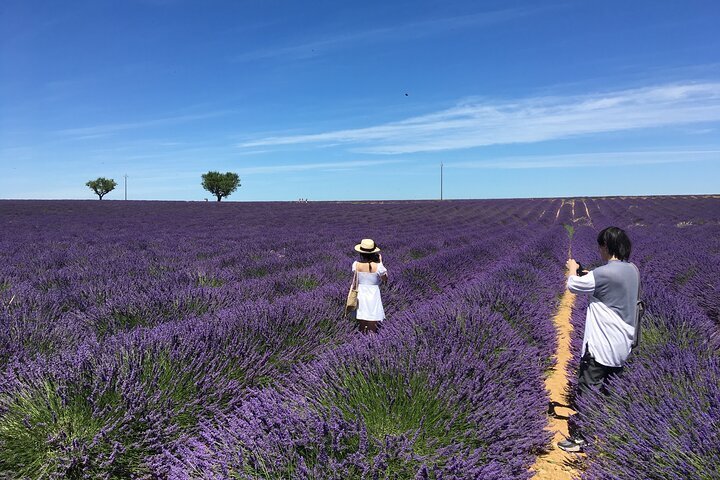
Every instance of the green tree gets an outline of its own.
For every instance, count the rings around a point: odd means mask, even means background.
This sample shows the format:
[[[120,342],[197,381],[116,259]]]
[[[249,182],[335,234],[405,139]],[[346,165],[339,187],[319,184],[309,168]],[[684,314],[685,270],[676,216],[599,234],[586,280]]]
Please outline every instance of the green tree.
[[[118,184],[112,179],[108,179],[103,177],[100,177],[95,180],[87,181],[86,185],[92,189],[94,193],[98,195],[100,200],[102,200],[103,196],[113,190]]]
[[[220,202],[223,197],[227,197],[237,189],[240,185],[240,179],[238,174],[232,172],[222,173],[214,171],[211,171],[202,175],[202,185],[204,189],[210,192],[217,197],[217,201]]]

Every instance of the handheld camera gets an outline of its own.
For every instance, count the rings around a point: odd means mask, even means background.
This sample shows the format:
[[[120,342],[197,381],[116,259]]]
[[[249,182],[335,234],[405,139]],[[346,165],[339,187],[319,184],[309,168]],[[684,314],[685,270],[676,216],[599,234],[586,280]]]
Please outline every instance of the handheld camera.
[[[582,265],[583,264],[578,263],[578,266],[576,270],[576,275],[579,276],[583,276],[587,274],[589,272],[587,271],[586,271]]]

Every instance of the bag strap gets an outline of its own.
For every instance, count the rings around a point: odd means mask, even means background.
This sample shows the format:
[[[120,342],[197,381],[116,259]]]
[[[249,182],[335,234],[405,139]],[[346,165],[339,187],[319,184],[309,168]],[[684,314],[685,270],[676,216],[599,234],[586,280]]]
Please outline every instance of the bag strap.
[[[638,287],[637,302],[639,303],[641,300],[642,296],[641,291],[642,293],[642,286],[639,269],[638,268],[634,263],[631,263],[636,271],[636,272],[638,276]]]
[[[638,276],[638,290],[635,309],[635,316],[637,324],[635,326],[635,338],[632,347],[634,349],[639,345],[641,330],[641,323],[642,319],[639,310],[642,308],[644,311],[644,303],[641,298],[642,284],[638,267],[633,263],[631,263],[635,269]]]
[[[357,261],[355,267],[354,271],[353,280],[351,285],[351,289],[357,289],[358,280],[358,276]]]

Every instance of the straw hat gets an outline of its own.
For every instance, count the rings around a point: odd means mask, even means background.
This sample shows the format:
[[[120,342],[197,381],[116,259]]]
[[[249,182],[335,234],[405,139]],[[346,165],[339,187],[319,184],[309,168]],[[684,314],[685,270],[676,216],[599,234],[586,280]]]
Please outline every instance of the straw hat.
[[[355,245],[354,250],[360,253],[376,253],[381,251],[372,239],[363,239],[359,244]]]

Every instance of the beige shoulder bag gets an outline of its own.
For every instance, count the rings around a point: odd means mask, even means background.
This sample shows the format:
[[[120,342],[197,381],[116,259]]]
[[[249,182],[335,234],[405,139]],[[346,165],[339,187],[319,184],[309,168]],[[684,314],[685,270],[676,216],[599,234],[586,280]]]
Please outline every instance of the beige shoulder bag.
[[[345,309],[345,313],[347,314],[357,309],[358,307],[358,272],[356,266],[353,277],[353,280],[348,293],[347,298]]]

